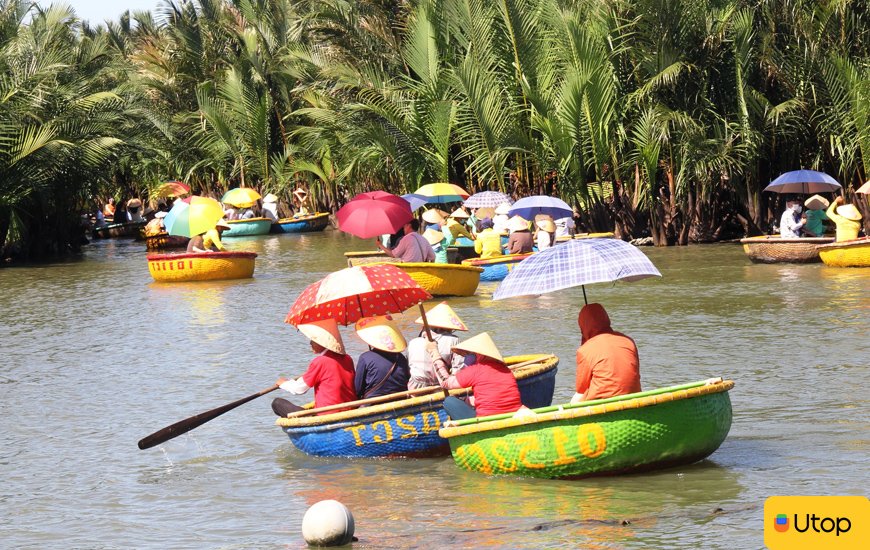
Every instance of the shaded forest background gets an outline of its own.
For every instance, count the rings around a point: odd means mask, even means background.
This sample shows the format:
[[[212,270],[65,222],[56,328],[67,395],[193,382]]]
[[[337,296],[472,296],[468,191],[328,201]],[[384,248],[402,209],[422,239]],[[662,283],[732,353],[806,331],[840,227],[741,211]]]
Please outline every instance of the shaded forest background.
[[[428,182],[451,181],[471,191],[502,190],[514,195],[553,194],[579,207],[584,230],[615,231],[623,238],[651,237],[656,245],[706,242],[765,232],[780,207],[781,198],[760,191],[783,171],[809,167],[833,174],[868,217],[866,199],[856,200],[852,191],[866,180],[870,161],[870,23],[866,0],[166,0],[154,13],[136,12],[102,25],[81,21],[61,3],[43,9],[22,0],[0,0],[0,257],[40,260],[80,248],[80,216],[109,198],[149,197],[162,182],[180,178],[197,192],[218,197],[229,188],[244,185],[287,199],[299,181],[306,181],[319,208],[334,210],[356,193],[377,188],[405,194]]]

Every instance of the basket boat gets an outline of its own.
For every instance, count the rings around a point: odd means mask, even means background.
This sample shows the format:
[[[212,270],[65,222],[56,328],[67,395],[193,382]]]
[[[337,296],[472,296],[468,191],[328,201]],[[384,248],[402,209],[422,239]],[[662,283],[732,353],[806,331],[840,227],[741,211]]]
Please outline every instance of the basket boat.
[[[180,282],[248,278],[252,277],[255,266],[256,253],[250,252],[224,252],[217,252],[172,254],[149,254],[147,258],[149,270],[155,281],[162,282]]]
[[[485,282],[502,281],[519,262],[531,256],[533,253],[526,254],[522,254],[506,255],[498,257],[486,259],[467,259],[462,261],[462,265],[469,265],[483,268],[484,271],[480,274],[480,281]]]
[[[449,441],[454,461],[462,468],[487,474],[506,474],[545,478],[578,478],[644,471],[693,463],[710,455],[722,444],[730,429],[733,414],[728,393],[735,383],[717,379],[712,383],[705,381],[572,405],[554,406],[537,410],[537,415],[516,419],[501,415],[459,421],[457,426],[444,428],[438,433]]]
[[[419,263],[409,262],[401,262],[394,264],[404,271],[424,289],[434,296],[470,296],[474,294],[479,284],[481,275],[484,269],[480,267],[457,264],[439,264],[423,262]]]
[[[359,251],[345,252],[344,255],[347,259],[348,268],[358,265],[362,265],[376,263],[401,263],[400,259],[389,257],[383,251],[377,250],[371,251]]]
[[[138,222],[113,223],[93,229],[93,237],[102,239],[113,238],[136,238],[140,236],[140,229],[144,228],[147,222],[142,221]]]
[[[355,409],[326,414],[314,415],[315,408],[276,419],[276,424],[282,428],[296,447],[306,454],[318,456],[365,457],[422,457],[445,456],[450,453],[447,441],[439,436],[438,432],[448,418],[442,407],[444,395],[440,388],[432,387],[416,391],[428,393]],[[505,358],[509,365],[541,358],[541,363],[518,367],[514,372],[520,389],[522,402],[527,405],[546,406],[551,404],[559,359],[552,355],[526,355]],[[470,393],[468,389],[450,390],[451,395],[464,396]],[[395,395],[400,397],[410,392]]]
[[[226,222],[230,227],[221,234],[221,238],[232,237],[252,236],[268,234],[271,230],[272,222],[269,218],[260,217],[241,220],[231,220]]]
[[[186,248],[190,239],[187,237],[174,235],[170,235],[164,231],[156,235],[146,236],[144,238],[147,251],[156,251],[182,248]]]
[[[317,213],[296,218],[283,218],[271,224],[270,229],[270,233],[298,233],[323,231],[329,223],[329,213]]]
[[[614,232],[594,232],[592,233],[577,233],[573,235],[561,236],[556,238],[556,243],[564,243],[576,239],[603,238],[614,238]]]
[[[825,265],[836,267],[870,267],[870,237],[821,245],[817,247],[818,252],[821,259]]]
[[[821,261],[817,247],[818,245],[830,243],[834,241],[833,237],[783,238],[776,236],[765,235],[756,237],[745,238],[740,240],[745,252],[751,261],[755,263],[812,263]]]

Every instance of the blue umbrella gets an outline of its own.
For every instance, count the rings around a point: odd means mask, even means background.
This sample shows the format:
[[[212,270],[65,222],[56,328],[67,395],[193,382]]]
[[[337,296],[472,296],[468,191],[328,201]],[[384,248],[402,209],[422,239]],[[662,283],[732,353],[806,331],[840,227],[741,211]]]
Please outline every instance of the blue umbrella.
[[[542,214],[549,215],[556,219],[572,216],[573,212],[572,208],[566,203],[558,198],[542,195],[523,198],[514,203],[508,214],[509,216],[518,215],[527,220],[533,220],[535,215]]]
[[[429,202],[431,198],[420,195],[411,193],[400,196],[404,199],[410,204],[411,211],[414,211],[418,209]]]
[[[463,205],[468,208],[495,208],[504,203],[513,204],[513,201],[510,196],[504,193],[493,191],[485,191],[476,193],[464,201]]]
[[[841,190],[842,186],[832,177],[826,173],[810,170],[797,170],[784,173],[770,183],[764,190],[777,193],[810,194],[829,192],[835,192]]]
[[[538,295],[572,287],[595,283],[620,280],[635,281],[648,277],[661,275],[645,254],[636,247],[621,240],[608,238],[577,239],[546,249],[518,263],[497,288],[493,296],[494,300],[526,295]]]

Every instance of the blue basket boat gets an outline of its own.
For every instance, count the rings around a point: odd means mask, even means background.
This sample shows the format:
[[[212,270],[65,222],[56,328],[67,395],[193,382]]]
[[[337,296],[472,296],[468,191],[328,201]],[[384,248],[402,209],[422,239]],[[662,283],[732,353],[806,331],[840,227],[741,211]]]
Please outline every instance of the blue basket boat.
[[[221,234],[221,238],[234,237],[251,236],[268,234],[271,228],[272,223],[271,219],[262,217],[260,218],[253,218],[241,220],[231,220],[226,223],[231,227]]]
[[[503,280],[518,263],[534,254],[528,253],[526,254],[505,255],[498,257],[486,259],[475,258],[463,260],[461,264],[484,268],[480,276],[480,282],[490,282]]]
[[[449,453],[449,444],[438,433],[448,418],[442,407],[444,395],[440,388],[435,387],[416,391],[430,393],[334,413],[314,415],[315,409],[308,409],[277,419],[276,424],[282,428],[296,447],[306,454],[317,456],[342,457],[422,457],[445,456]],[[526,355],[505,358],[508,366],[517,365],[515,374],[524,404],[531,408],[549,406],[552,401],[559,359],[553,355]],[[450,395],[461,396],[468,395],[469,389],[450,390]],[[396,396],[408,395],[410,391]]]
[[[270,233],[298,233],[323,231],[329,223],[329,213],[317,213],[311,215],[296,217],[298,218],[283,218],[271,224]]]

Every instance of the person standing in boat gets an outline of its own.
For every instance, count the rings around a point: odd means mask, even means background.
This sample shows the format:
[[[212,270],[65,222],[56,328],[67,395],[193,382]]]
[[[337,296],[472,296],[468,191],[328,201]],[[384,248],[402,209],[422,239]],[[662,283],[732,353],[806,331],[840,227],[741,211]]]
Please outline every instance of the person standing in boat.
[[[780,224],[780,234],[781,238],[800,238],[800,231],[804,224],[802,221],[798,221],[802,208],[800,202],[792,200],[786,202],[786,208],[781,217]]]
[[[826,214],[836,225],[836,241],[838,242],[857,239],[861,226],[862,215],[853,204],[844,204],[844,198],[839,195],[829,207]]]
[[[463,355],[453,353],[453,347],[460,343],[460,339],[454,331],[468,331],[467,327],[451,307],[446,302],[442,302],[427,312],[427,321],[441,358],[450,370],[449,374],[455,374],[465,366]],[[421,330],[420,335],[409,342],[407,348],[410,376],[407,389],[415,389],[439,385],[439,381],[431,358],[427,350],[428,341],[425,330]],[[415,321],[418,325],[423,325],[423,320],[421,316]]]
[[[275,383],[282,389],[296,395],[302,395],[313,387],[315,408],[324,407],[354,401],[356,397],[354,386],[354,364],[352,358],[347,354],[335,319],[326,319],[301,325],[297,327],[310,341],[310,346],[316,356],[310,363],[305,373],[297,379],[278,378]],[[277,416],[284,417],[303,408],[283,398],[275,398],[271,406]]]
[[[581,333],[581,344],[576,353],[577,368],[575,386],[575,393],[570,402],[575,403],[633,393],[641,391],[638,350],[634,341],[629,337],[612,329],[608,314],[601,304],[593,303],[584,306],[579,313],[578,322]]]
[[[357,399],[365,399],[405,391],[410,377],[408,360],[401,352],[406,349],[407,343],[389,316],[377,316],[360,319],[355,326],[356,334],[369,346],[369,350],[360,355],[357,361],[354,383]]]
[[[435,262],[435,256],[434,250],[427,240],[418,232],[421,223],[417,219],[413,219],[404,225],[404,235],[401,239],[396,247],[392,249],[385,247],[380,240],[376,240],[376,245],[388,256],[401,259],[404,262]]]
[[[474,362],[454,375],[447,375],[446,366],[434,341],[428,344],[427,349],[432,359],[442,387],[448,389],[471,388],[474,394],[469,400],[472,404],[450,395],[444,399],[443,407],[452,420],[508,413],[526,414],[529,410],[522,403],[516,379],[512,371],[507,367],[501,354],[488,333],[484,332],[453,347],[453,352],[462,355],[474,355]]]

